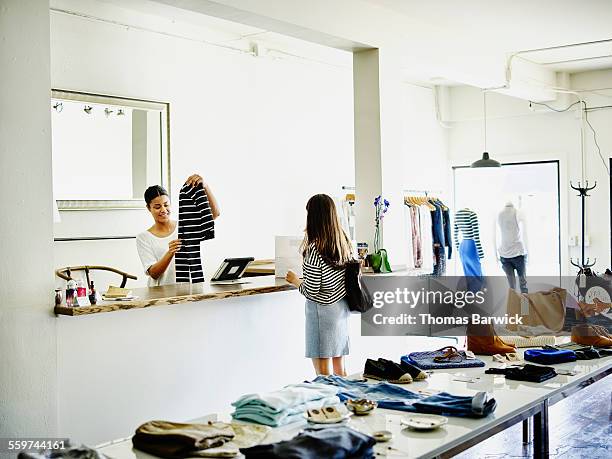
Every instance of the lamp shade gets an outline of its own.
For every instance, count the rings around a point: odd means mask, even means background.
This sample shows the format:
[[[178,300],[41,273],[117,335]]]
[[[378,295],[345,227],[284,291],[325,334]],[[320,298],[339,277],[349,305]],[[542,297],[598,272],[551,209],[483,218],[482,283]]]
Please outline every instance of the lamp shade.
[[[480,168],[501,167],[501,163],[495,160],[491,159],[488,152],[484,152],[482,156],[482,159],[480,159],[472,163],[471,166],[473,168]]]

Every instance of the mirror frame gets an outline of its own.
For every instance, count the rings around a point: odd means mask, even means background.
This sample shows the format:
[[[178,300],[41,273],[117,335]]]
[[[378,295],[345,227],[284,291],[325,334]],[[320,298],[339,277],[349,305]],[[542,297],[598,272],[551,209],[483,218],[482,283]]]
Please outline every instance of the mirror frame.
[[[171,189],[170,150],[170,103],[163,102],[89,93],[60,89],[51,89],[51,99],[69,100],[87,103],[106,104],[141,109],[155,110],[160,111],[162,116],[161,141],[161,169],[162,173],[160,185],[169,190]],[[56,200],[59,211],[80,211],[103,210],[132,209],[142,209],[144,205],[144,199],[130,199],[126,200]]]

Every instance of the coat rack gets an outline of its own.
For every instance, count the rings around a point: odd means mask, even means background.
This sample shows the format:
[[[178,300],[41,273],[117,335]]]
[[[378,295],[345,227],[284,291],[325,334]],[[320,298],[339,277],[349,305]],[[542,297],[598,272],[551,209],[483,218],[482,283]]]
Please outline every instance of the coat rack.
[[[590,258],[585,259],[585,203],[586,197],[591,196],[587,193],[597,187],[597,182],[595,182],[593,186],[589,187],[589,183],[587,179],[585,182],[585,186],[583,186],[581,181],[578,182],[578,186],[574,186],[570,181],[571,188],[579,192],[579,196],[581,200],[581,259],[579,260],[570,259],[570,263],[574,266],[580,269],[581,274],[585,269],[593,267],[597,261],[596,257],[591,264]]]

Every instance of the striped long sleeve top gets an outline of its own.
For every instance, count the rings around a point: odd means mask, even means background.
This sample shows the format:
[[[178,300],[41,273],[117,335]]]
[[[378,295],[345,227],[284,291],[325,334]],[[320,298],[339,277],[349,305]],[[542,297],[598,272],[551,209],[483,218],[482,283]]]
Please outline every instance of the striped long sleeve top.
[[[206,240],[214,238],[214,220],[206,192],[202,186],[193,187],[185,185],[180,189],[179,200],[179,211],[178,236],[182,243],[181,249],[175,255],[176,282],[184,282],[199,283],[204,282],[204,277],[200,253],[200,242]]]
[[[462,209],[456,212],[454,222],[454,233],[455,245],[458,250],[459,246],[459,233],[461,233],[461,240],[470,239],[474,240],[477,250],[479,258],[484,258],[484,252],[480,241],[479,230],[479,224],[477,215],[474,211],[467,209]]]
[[[332,304],[342,299],[346,296],[345,283],[345,268],[336,269],[324,261],[313,243],[308,248],[303,260],[303,281],[298,290],[308,299],[320,304]]]

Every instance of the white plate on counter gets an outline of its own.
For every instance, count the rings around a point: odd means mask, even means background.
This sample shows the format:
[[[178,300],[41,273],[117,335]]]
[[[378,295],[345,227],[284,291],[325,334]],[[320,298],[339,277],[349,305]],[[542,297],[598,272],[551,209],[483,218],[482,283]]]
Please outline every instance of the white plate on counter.
[[[448,418],[443,416],[427,414],[414,413],[401,418],[400,423],[401,425],[414,430],[427,431],[436,429],[448,423]]]

